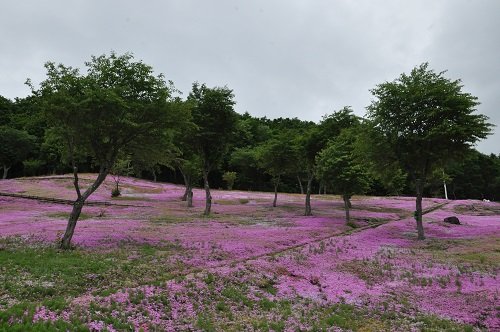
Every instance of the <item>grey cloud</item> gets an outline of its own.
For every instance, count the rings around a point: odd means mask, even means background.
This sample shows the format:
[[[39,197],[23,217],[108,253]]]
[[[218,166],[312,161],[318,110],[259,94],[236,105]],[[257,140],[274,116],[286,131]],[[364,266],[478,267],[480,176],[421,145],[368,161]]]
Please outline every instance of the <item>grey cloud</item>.
[[[363,115],[371,97],[369,90],[379,83],[396,78],[400,74],[427,60],[436,71],[448,69],[448,78],[463,78],[465,89],[480,98],[479,112],[487,114],[495,124],[500,125],[500,117],[495,105],[499,105],[500,69],[498,41],[500,2],[493,0],[474,1],[381,1],[298,1],[236,1],[232,0],[198,1],[191,0],[151,1],[42,1],[29,0],[4,3],[0,16],[2,55],[0,59],[0,94],[10,98],[27,95],[28,90],[22,83],[29,76],[37,83],[44,78],[43,62],[50,60],[80,67],[89,57],[114,50],[118,52],[130,51],[173,81],[179,89],[187,93],[193,81],[205,82],[210,85],[226,85],[235,90],[238,112],[247,111],[256,116],[280,117],[285,116],[317,121],[325,114],[350,104],[358,115]],[[482,152],[500,153],[499,134],[495,135],[477,146]]]

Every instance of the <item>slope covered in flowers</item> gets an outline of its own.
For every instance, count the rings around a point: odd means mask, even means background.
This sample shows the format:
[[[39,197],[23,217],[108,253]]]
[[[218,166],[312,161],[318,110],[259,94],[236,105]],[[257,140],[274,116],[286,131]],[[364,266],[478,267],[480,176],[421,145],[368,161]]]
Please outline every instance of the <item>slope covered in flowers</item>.
[[[345,225],[343,205],[338,197],[326,195],[313,196],[313,217],[303,217],[303,195],[279,194],[277,209],[272,207],[272,193],[214,191],[214,213],[209,217],[202,217],[204,192],[195,190],[195,208],[188,208],[180,199],[184,187],[125,178],[122,183],[122,197],[112,199],[109,194],[113,185],[109,179],[89,200],[95,204],[85,207],[74,236],[75,249],[65,253],[56,249],[56,241],[64,230],[71,205],[18,197],[0,196],[0,330],[67,329],[99,331],[128,330],[273,330],[277,331],[318,330],[400,330],[448,329],[453,330],[500,329],[499,307],[500,207],[498,203],[425,199],[424,206],[429,212],[423,217],[427,240],[417,242],[413,218],[414,199],[402,197],[354,197],[353,204],[354,227]],[[0,181],[0,193],[16,193],[21,195],[73,199],[74,193],[70,177],[49,177]],[[450,225],[442,222],[443,217],[456,215],[463,225]]]

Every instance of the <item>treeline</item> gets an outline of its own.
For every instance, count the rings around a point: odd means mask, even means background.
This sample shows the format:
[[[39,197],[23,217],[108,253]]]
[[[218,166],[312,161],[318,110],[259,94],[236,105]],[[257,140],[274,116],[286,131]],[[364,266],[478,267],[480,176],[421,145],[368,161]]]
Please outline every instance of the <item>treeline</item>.
[[[305,193],[308,178],[306,161],[298,155],[306,138],[312,135],[317,135],[317,146],[306,146],[312,161],[321,149],[344,129],[352,127],[355,122],[359,126],[363,120],[354,116],[347,107],[326,116],[318,123],[292,118],[281,118],[273,119],[253,117],[249,113],[241,114],[234,113],[236,119],[233,135],[219,165],[214,170],[208,179],[214,188],[231,188],[240,190],[273,191],[273,169],[263,167],[263,161],[259,161],[264,149],[275,145],[276,152],[270,152],[269,161],[282,154],[282,160],[277,160],[277,170],[281,169],[279,188],[282,192]],[[64,154],[64,144],[54,131],[44,114],[43,109],[35,96],[11,100],[0,96],[0,163],[3,178],[71,173],[72,169],[69,161]],[[425,189],[425,196],[444,197],[444,181],[447,185],[449,198],[455,199],[477,199],[500,200],[500,155],[486,155],[470,148],[459,160],[455,160],[433,174]],[[158,163],[145,168],[134,156],[129,156],[128,168],[124,169],[127,174],[147,179],[185,184],[184,179],[178,168],[171,164],[165,165]],[[366,194],[378,196],[391,195],[414,195],[414,187],[409,177],[395,184],[384,182],[375,174],[370,174]],[[98,167],[90,155],[81,158],[79,168],[81,172],[98,172]],[[311,184],[311,192],[316,193],[334,193],[333,189],[325,185],[315,175]],[[201,173],[192,180],[194,186],[203,186]],[[280,140],[283,146],[279,147]]]

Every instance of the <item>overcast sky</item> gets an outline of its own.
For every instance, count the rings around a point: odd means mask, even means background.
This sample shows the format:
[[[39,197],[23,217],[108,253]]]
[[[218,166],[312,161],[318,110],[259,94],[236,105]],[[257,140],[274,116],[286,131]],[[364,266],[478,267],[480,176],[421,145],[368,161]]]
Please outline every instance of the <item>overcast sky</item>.
[[[114,50],[119,53],[130,52],[173,81],[176,87],[187,95],[194,80],[212,86],[227,86],[234,90],[237,102],[236,110],[241,113],[247,111],[254,116],[281,117],[295,117],[318,122],[322,116],[349,104],[357,114],[363,116],[371,100],[370,89],[385,81],[390,81],[426,61],[436,71],[448,70],[446,77],[453,79],[462,79],[465,91],[479,97],[478,112],[486,114],[496,126],[494,135],[476,146],[483,153],[500,153],[500,0],[399,1],[297,0],[210,0],[150,0],[146,1],[114,0],[4,0],[0,10],[0,95],[9,98],[26,96],[30,90],[23,84],[28,77],[38,84],[45,77],[44,62],[51,61],[82,68],[91,55],[100,55]]]

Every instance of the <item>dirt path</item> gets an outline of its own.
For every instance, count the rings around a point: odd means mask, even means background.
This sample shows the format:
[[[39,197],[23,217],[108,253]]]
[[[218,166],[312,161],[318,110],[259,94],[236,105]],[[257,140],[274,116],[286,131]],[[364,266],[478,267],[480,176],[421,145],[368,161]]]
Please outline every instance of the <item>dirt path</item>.
[[[58,204],[72,205],[74,202],[73,200],[52,198],[37,196],[21,194],[12,193],[0,192],[0,196],[8,197],[25,199],[34,200],[41,202],[53,203]],[[113,206],[134,207],[138,207],[143,208],[151,206],[146,205],[140,205],[122,204],[118,204],[105,201],[86,201],[84,205],[91,206]]]

